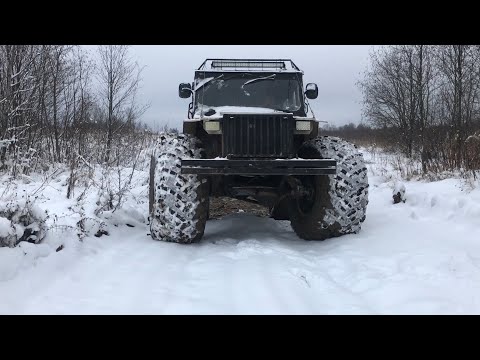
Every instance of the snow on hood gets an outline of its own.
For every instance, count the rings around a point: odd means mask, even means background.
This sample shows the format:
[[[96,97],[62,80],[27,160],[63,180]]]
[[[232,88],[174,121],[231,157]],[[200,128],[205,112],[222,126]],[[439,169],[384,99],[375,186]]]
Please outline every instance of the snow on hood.
[[[231,106],[211,107],[205,106],[203,109],[203,117],[200,113],[201,109],[198,109],[194,116],[195,118],[206,117],[220,117],[224,114],[231,113],[246,113],[250,114],[252,113],[269,114],[267,113],[276,114],[286,114],[286,112],[281,111],[269,108],[257,107],[249,107]],[[211,110],[213,110],[216,112],[208,116],[204,114],[207,113]]]

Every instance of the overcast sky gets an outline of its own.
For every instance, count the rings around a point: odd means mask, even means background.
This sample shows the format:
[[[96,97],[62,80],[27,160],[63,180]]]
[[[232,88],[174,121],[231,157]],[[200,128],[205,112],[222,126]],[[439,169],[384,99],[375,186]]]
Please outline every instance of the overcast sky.
[[[353,45],[349,46],[292,45],[284,46],[254,45],[250,46],[242,45],[203,46],[183,45],[136,45],[131,47],[131,54],[140,64],[145,66],[141,91],[141,100],[152,103],[142,120],[148,124],[160,126],[166,123],[180,129],[183,119],[187,117],[187,110],[190,99],[181,99],[178,95],[178,85],[182,82],[193,82],[194,71],[207,58],[291,58],[304,72],[304,83],[313,82],[318,85],[319,95],[317,99],[309,101],[317,118],[335,125],[341,125],[351,122],[358,123],[361,119],[361,95],[356,84],[367,64],[370,46]]]

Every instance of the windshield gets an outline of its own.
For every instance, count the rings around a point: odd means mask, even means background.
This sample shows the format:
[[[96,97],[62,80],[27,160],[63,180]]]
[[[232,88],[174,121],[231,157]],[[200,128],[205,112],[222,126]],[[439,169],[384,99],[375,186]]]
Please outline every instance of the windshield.
[[[203,107],[237,106],[244,107],[259,107],[291,112],[299,110],[301,106],[300,86],[298,80],[292,79],[279,78],[274,75],[227,78],[222,75],[218,77],[214,78],[201,79],[196,88],[196,108]]]

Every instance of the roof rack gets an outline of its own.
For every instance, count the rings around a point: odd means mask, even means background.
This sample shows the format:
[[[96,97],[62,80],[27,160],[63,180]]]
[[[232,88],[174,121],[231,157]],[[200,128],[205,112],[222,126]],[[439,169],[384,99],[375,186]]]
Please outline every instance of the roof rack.
[[[198,69],[200,71],[251,71],[275,71],[298,72],[303,72],[289,59],[206,59]]]

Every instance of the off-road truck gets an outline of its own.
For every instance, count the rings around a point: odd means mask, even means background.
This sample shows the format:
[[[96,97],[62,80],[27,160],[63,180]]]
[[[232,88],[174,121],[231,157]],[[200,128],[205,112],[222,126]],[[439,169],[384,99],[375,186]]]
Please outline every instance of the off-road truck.
[[[354,145],[339,138],[319,135],[319,123],[307,101],[318,97],[318,87],[313,82],[303,86],[303,72],[289,59],[272,60],[252,59],[208,59],[195,71],[194,82],[179,84],[179,97],[192,99],[180,134],[162,133],[151,158],[150,177],[150,227],[152,239],[182,243],[191,243],[202,239],[209,212],[209,197],[225,196],[259,203],[267,207],[273,219],[290,221],[295,233],[302,239],[321,240],[359,231],[365,218],[368,199],[368,178],[362,155]]]

